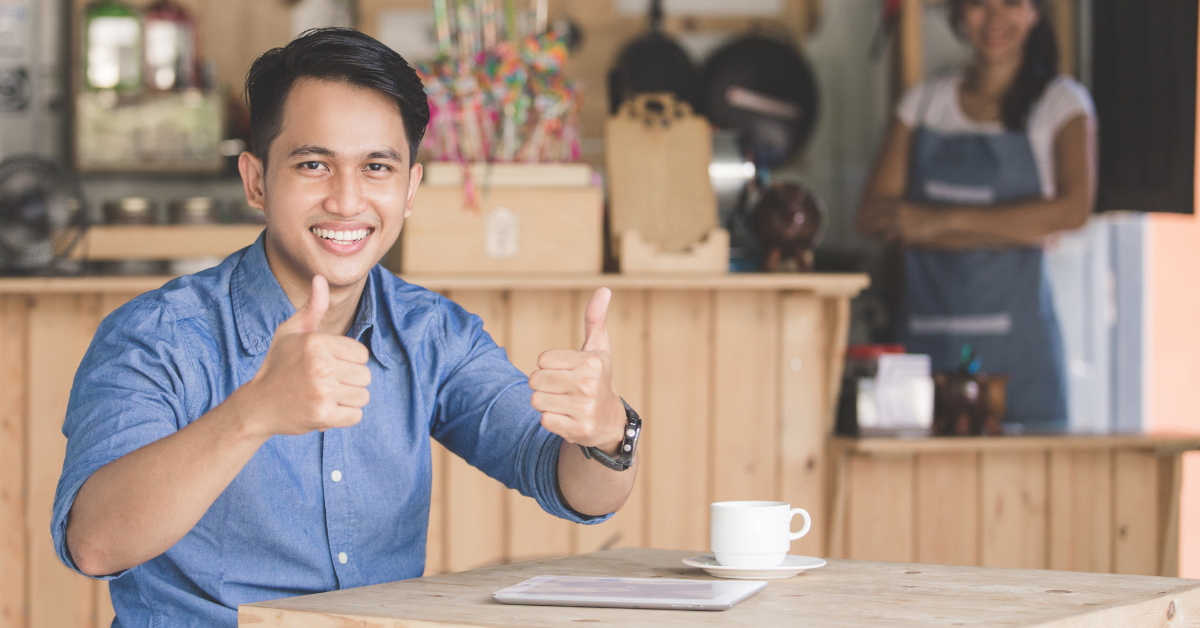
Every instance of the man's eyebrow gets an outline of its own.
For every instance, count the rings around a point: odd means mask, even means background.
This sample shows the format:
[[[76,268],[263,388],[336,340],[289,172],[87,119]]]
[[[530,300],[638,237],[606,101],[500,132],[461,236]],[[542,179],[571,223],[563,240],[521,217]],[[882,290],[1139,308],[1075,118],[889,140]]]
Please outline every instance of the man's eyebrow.
[[[366,159],[376,159],[391,160],[403,163],[403,157],[395,150],[390,148],[371,151],[365,155]]]
[[[330,158],[336,157],[336,153],[329,149],[320,146],[312,145],[306,145],[297,148],[290,152],[288,156],[289,158],[299,156],[312,155]]]

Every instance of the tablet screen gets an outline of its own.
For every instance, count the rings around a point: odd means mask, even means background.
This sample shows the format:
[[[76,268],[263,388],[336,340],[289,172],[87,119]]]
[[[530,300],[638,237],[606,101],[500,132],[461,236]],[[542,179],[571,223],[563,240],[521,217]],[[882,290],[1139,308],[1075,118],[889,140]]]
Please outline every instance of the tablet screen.
[[[722,584],[707,581],[572,577],[559,576],[548,579],[523,590],[524,595],[552,597],[596,597],[636,599],[655,599],[708,600],[719,596],[714,593],[714,585]]]
[[[720,581],[654,578],[615,578],[542,575],[492,594],[495,600],[505,603],[580,606],[599,606],[637,608],[682,608],[700,610],[718,610],[730,607],[765,587],[766,582],[743,580]]]

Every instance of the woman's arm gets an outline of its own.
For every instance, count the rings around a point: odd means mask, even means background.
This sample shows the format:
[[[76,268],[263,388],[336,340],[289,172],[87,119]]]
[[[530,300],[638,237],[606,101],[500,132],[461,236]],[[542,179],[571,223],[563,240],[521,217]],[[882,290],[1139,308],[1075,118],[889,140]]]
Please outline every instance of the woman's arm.
[[[1016,245],[1038,246],[1056,232],[1080,228],[1085,225],[1092,208],[1095,190],[1094,134],[1087,117],[1080,115],[1064,125],[1055,140],[1055,156],[1057,196],[1050,200],[1036,200],[989,207],[940,207],[903,203],[897,210],[896,222],[899,235],[906,243],[937,249],[998,248]]]
[[[903,202],[907,186],[908,166],[913,131],[896,117],[892,123],[883,146],[875,163],[857,213],[857,228],[862,235],[885,240],[894,240],[900,237],[898,221],[899,210]]]

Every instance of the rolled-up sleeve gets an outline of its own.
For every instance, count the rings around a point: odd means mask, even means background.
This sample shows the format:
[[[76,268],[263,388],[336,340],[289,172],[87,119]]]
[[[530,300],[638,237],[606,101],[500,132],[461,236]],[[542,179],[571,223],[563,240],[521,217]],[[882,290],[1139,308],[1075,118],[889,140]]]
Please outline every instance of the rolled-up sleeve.
[[[63,428],[67,441],[66,454],[54,501],[51,530],[57,553],[64,564],[78,572],[67,546],[66,533],[68,514],[81,487],[97,469],[131,452],[171,434],[187,423],[188,412],[185,393],[191,374],[188,370],[188,349],[179,337],[177,322],[169,309],[158,303],[137,299],[120,308],[102,322],[75,375]],[[119,577],[121,572],[102,577],[108,579]]]
[[[559,490],[557,469],[562,438],[541,427],[540,415],[531,405],[531,392],[527,376],[510,363],[504,350],[498,347],[483,327],[481,319],[448,300],[441,299],[441,328],[432,332],[438,340],[445,371],[438,385],[431,434],[448,449],[506,486],[535,499],[542,509],[555,516],[578,523],[593,524],[607,520],[612,514],[593,517],[582,515],[568,507]]]

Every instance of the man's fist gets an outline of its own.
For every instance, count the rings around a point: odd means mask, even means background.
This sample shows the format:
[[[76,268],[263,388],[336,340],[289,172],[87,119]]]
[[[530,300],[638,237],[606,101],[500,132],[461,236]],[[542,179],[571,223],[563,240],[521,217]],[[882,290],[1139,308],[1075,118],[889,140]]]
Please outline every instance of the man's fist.
[[[272,343],[259,371],[246,386],[254,391],[250,402],[256,405],[254,414],[262,419],[259,428],[267,434],[302,434],[317,430],[354,425],[362,419],[362,409],[369,401],[370,370],[366,365],[370,356],[367,347],[350,338],[316,331],[329,306],[328,284],[324,276],[316,275],[313,279],[311,298],[295,315],[277,327]]]
[[[581,351],[563,350],[547,350],[538,357],[538,370],[530,374],[529,383],[533,391],[532,406],[542,413],[541,425],[571,443],[597,448],[614,455],[622,441],[625,423],[625,411],[612,380],[611,353],[606,327],[607,310],[612,294],[607,288],[600,288],[594,293],[585,310],[585,338]]]

